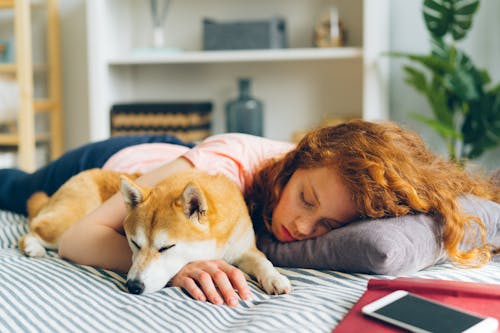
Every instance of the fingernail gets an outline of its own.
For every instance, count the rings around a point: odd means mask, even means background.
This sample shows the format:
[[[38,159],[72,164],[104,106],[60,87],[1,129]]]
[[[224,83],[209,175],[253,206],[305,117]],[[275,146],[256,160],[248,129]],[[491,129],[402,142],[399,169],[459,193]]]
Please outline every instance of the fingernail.
[[[237,299],[235,298],[231,298],[228,300],[228,304],[232,306],[236,306],[238,303]]]

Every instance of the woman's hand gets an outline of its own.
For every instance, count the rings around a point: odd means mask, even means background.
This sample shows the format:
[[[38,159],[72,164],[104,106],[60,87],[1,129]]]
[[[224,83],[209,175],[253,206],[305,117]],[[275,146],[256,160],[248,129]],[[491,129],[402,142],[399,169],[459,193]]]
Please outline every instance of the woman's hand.
[[[251,299],[251,295],[248,284],[242,271],[222,260],[208,260],[206,261],[198,261],[192,262],[183,267],[170,281],[170,285],[184,288],[194,299],[202,301],[209,301],[214,304],[221,304],[225,303],[231,306],[236,306],[238,303],[238,293],[243,300]]]

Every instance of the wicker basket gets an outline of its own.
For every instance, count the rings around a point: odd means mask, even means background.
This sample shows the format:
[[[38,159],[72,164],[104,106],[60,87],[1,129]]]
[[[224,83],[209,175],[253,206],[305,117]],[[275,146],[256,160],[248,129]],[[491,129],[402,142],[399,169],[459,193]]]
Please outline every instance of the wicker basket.
[[[111,133],[112,136],[137,134],[168,134],[176,136],[181,139],[189,142],[202,140],[211,134],[211,122],[212,102],[201,102],[197,103],[187,102],[176,102],[174,103],[139,103],[117,104],[113,105],[110,115]]]

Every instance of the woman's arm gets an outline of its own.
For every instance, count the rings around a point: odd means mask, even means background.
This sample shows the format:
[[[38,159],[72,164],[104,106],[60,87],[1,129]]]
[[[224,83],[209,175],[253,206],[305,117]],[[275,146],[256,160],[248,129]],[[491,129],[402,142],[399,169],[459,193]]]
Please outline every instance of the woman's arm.
[[[120,272],[126,273],[131,265],[131,251],[124,235],[123,226],[123,221],[126,215],[126,208],[120,193],[117,193],[92,212],[74,224],[65,232],[61,238],[59,246],[59,256],[81,264],[100,267]],[[181,157],[173,161],[138,178],[136,183],[146,186],[154,186],[169,175],[182,170],[192,168],[191,163]]]

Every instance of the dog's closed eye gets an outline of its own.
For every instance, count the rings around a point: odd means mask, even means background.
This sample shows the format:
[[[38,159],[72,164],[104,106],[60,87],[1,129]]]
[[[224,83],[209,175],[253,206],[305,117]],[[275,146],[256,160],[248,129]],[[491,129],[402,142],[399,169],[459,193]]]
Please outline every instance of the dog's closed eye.
[[[133,240],[131,240],[131,243],[139,250],[142,248]]]
[[[161,253],[162,253],[168,250],[176,245],[177,244],[173,244],[166,246],[162,247],[157,251]]]

